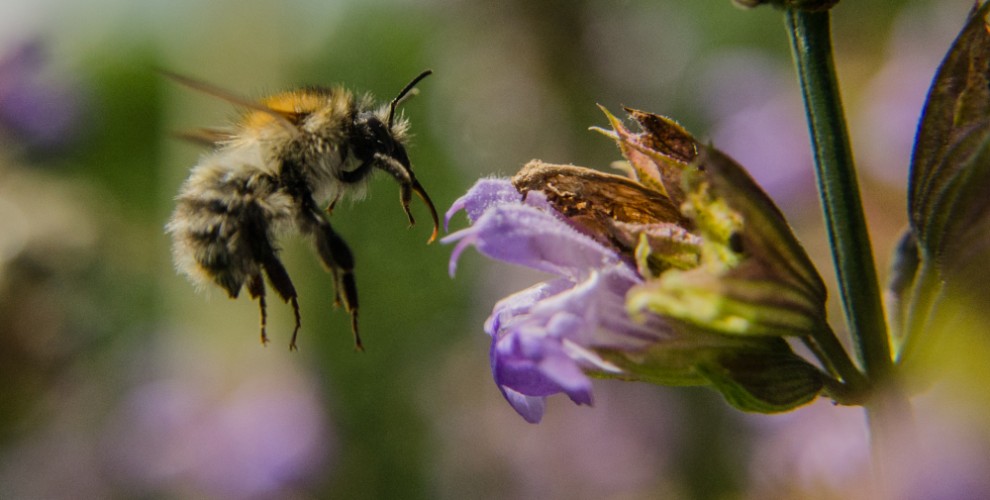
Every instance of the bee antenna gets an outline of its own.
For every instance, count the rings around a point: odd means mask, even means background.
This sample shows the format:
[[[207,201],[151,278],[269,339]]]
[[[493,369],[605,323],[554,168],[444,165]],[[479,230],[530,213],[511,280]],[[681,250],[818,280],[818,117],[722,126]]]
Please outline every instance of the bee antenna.
[[[430,69],[424,71],[416,77],[402,89],[396,97],[389,103],[389,112],[387,118],[387,124],[390,129],[392,127],[396,108],[403,98],[412,91],[416,84],[426,77],[433,73]]]

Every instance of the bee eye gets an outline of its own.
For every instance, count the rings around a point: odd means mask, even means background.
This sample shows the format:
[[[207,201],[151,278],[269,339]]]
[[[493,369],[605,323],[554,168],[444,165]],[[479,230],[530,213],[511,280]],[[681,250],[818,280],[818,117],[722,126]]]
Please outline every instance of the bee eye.
[[[370,121],[369,124],[372,134],[379,142],[386,142],[383,140],[390,136],[389,132],[381,121],[376,118]]]

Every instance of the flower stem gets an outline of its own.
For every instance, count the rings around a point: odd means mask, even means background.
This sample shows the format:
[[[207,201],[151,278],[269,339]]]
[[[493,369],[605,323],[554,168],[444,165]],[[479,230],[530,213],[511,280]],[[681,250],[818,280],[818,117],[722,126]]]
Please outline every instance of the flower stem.
[[[910,404],[893,379],[893,365],[872,250],[865,220],[832,58],[829,11],[805,12],[793,8],[787,10],[785,16],[798,76],[804,99],[814,153],[817,181],[845,313],[853,344],[869,385],[864,405],[866,411],[873,452],[875,478],[882,484],[885,476],[894,477],[884,470],[884,465],[894,463],[895,444],[910,432]],[[834,353],[825,351],[830,358]]]
[[[787,9],[786,21],[800,84],[803,94],[814,152],[817,181],[845,313],[857,356],[869,380],[875,384],[885,382],[893,368],[874,260],[864,215],[832,58],[829,12],[804,12],[797,9]]]
[[[842,381],[842,386],[838,387],[832,384],[827,392],[829,396],[837,403],[847,405],[860,405],[867,396],[869,384],[864,376],[852,362],[842,345],[828,325],[824,325],[820,330],[820,333],[811,338],[804,338],[805,344],[815,355],[830,374],[839,376]]]

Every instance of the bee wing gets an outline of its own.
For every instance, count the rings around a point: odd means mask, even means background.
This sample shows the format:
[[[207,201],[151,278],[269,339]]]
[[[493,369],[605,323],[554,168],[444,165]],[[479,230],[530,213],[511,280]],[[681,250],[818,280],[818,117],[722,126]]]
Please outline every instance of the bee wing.
[[[230,140],[234,138],[234,134],[228,130],[212,128],[199,128],[199,129],[177,132],[174,134],[177,138],[202,146],[209,147],[213,147]]]
[[[293,134],[298,132],[297,128],[286,114],[270,108],[261,103],[237,95],[220,87],[205,82],[164,70],[159,70],[162,74],[174,80],[178,83],[185,86],[223,100],[240,107],[261,112],[271,116],[288,131]]]

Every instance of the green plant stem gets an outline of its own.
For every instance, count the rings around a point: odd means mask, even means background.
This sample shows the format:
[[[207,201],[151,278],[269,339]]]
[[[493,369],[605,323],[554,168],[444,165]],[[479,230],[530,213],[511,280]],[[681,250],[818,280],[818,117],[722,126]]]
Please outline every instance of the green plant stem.
[[[850,405],[862,404],[868,390],[869,384],[863,375],[852,362],[842,345],[834,334],[827,324],[819,329],[820,333],[811,338],[804,338],[805,344],[815,355],[831,375],[841,377],[843,387],[837,387],[833,384],[829,390],[829,396],[839,404]]]
[[[865,220],[832,58],[829,12],[805,12],[789,8],[785,15],[797,72],[804,99],[814,153],[817,181],[845,313],[853,344],[870,386],[864,405],[870,430],[875,472],[883,483],[883,465],[889,462],[898,439],[909,433],[910,421],[902,417],[910,412],[910,404],[892,380],[893,365],[872,250]]]
[[[795,9],[787,9],[786,21],[808,118],[816,168],[816,175],[843,306],[857,356],[868,378],[875,383],[885,381],[891,372],[892,362],[873,255],[864,215],[832,58],[829,12],[805,12]]]

